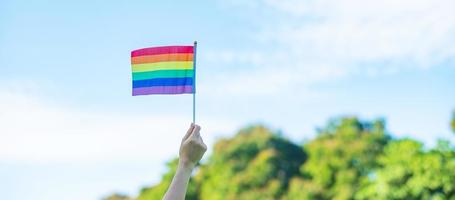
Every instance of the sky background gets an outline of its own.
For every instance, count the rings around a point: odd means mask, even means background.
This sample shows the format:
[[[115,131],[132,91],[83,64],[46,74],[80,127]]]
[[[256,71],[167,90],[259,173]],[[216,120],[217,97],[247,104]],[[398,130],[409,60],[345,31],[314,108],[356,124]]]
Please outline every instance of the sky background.
[[[354,115],[366,120],[385,118],[390,135],[397,138],[410,137],[421,141],[428,147],[434,146],[438,139],[448,139],[455,143],[455,138],[450,132],[449,123],[455,103],[455,0],[392,0],[374,1],[352,0],[285,0],[145,1],[114,1],[90,0],[68,1],[46,0],[1,0],[0,5],[0,192],[4,200],[97,200],[113,192],[121,192],[136,196],[141,187],[156,183],[165,169],[165,163],[177,155],[180,140],[191,121],[191,95],[131,97],[130,51],[135,49],[163,45],[191,45],[194,40],[198,40],[197,69],[197,121],[202,127],[203,138],[210,147],[217,138],[232,136],[238,129],[253,124],[264,124],[298,143],[314,138],[317,127],[322,127],[330,118]]]

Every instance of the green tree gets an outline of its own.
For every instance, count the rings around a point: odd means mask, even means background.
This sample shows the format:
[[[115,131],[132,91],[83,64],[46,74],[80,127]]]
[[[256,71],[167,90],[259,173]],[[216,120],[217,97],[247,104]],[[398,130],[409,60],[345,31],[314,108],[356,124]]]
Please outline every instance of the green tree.
[[[268,129],[262,126],[254,126],[241,130],[233,139],[223,139],[216,143],[212,155],[209,159],[208,163],[202,167],[196,177],[199,188],[199,199],[204,200],[215,200],[270,199],[278,199],[283,195],[287,188],[289,180],[292,176],[298,173],[299,167],[304,161],[306,157],[302,149],[296,145],[278,135],[273,133]]]
[[[214,145],[212,154],[204,164],[195,171],[195,176],[190,181],[186,199],[219,200],[265,199],[296,200],[314,199],[320,200],[333,199],[337,200],[358,199],[375,199],[382,200],[407,199],[411,200],[424,199],[438,200],[442,199],[455,200],[455,148],[447,141],[439,141],[438,146],[432,149],[425,149],[422,144],[411,139],[392,140],[385,130],[385,124],[383,120],[378,120],[370,122],[361,121],[354,117],[333,119],[323,128],[319,131],[317,137],[300,147],[285,139],[277,133],[271,131],[263,126],[253,126],[240,130],[234,137],[220,140]],[[175,172],[178,160],[174,159],[167,164],[168,172],[163,175],[161,182],[151,187],[142,189],[137,200],[156,200],[161,199],[169,186]],[[130,200],[128,196],[112,195],[105,200]],[[451,125],[455,124],[455,112]]]
[[[378,158],[378,161],[381,165],[372,177],[372,182],[364,187],[357,195],[357,199],[374,199],[383,200],[408,199],[412,200],[425,199],[439,200],[446,199],[455,200],[455,152],[449,147],[447,142],[440,142],[437,148],[429,151],[424,151],[421,143],[408,139],[394,141],[387,145],[384,155]]]
[[[134,199],[126,195],[120,194],[113,194],[107,197],[103,198],[103,200],[132,200]]]
[[[355,118],[342,118],[333,120],[324,128],[319,133],[317,138],[305,145],[309,157],[307,161],[300,169],[301,174],[291,180],[288,193],[285,199],[335,199],[339,200],[352,199],[357,191],[363,183],[367,181],[370,173],[377,165],[376,159],[389,139],[384,130],[384,123],[381,119],[373,122],[362,122]]]
[[[176,171],[178,163],[178,159],[173,159],[173,160],[167,163],[168,171],[163,175],[162,180],[158,184],[151,187],[146,187],[141,190],[137,200],[161,200],[168,188]],[[196,196],[196,186],[193,180],[190,180],[187,191],[186,199],[189,200],[197,199]]]

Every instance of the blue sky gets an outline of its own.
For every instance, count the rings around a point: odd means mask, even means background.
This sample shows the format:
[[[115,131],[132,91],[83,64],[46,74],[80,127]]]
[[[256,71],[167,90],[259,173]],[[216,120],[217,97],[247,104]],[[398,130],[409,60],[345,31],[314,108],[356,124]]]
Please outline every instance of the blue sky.
[[[39,200],[80,199],[94,200],[115,191],[136,194],[141,187],[157,182],[165,169],[164,162],[176,156],[180,139],[191,120],[191,95],[131,97],[130,50],[159,45],[191,45],[194,40],[198,40],[198,101],[197,122],[203,126],[203,136],[209,147],[218,138],[232,135],[238,129],[250,124],[263,123],[297,142],[314,138],[316,127],[322,127],[329,118],[353,114],[364,119],[386,118],[390,133],[395,137],[412,137],[432,147],[439,137],[455,141],[449,129],[449,121],[455,105],[455,14],[452,10],[455,3],[450,0],[413,0],[366,2],[359,0],[254,0],[245,2],[237,0],[196,1],[51,1],[2,0],[0,4],[0,122],[0,186],[3,198],[10,200],[35,199]]]

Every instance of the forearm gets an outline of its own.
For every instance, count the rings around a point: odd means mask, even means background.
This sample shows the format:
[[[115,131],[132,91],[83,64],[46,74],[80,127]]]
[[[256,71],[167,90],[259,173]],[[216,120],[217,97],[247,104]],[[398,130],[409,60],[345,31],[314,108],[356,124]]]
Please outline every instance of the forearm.
[[[192,171],[193,167],[189,165],[186,165],[180,162],[179,164],[175,175],[170,186],[169,186],[168,190],[163,198],[163,200],[184,200],[185,198],[187,187]]]

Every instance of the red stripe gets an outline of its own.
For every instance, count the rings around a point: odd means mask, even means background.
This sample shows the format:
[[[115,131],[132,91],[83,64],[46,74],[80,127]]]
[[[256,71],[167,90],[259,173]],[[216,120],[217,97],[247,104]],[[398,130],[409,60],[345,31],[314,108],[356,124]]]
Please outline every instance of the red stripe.
[[[131,52],[131,57],[143,56],[150,55],[167,54],[186,53],[193,53],[193,46],[164,46],[160,47],[156,47],[146,48],[135,50]]]

